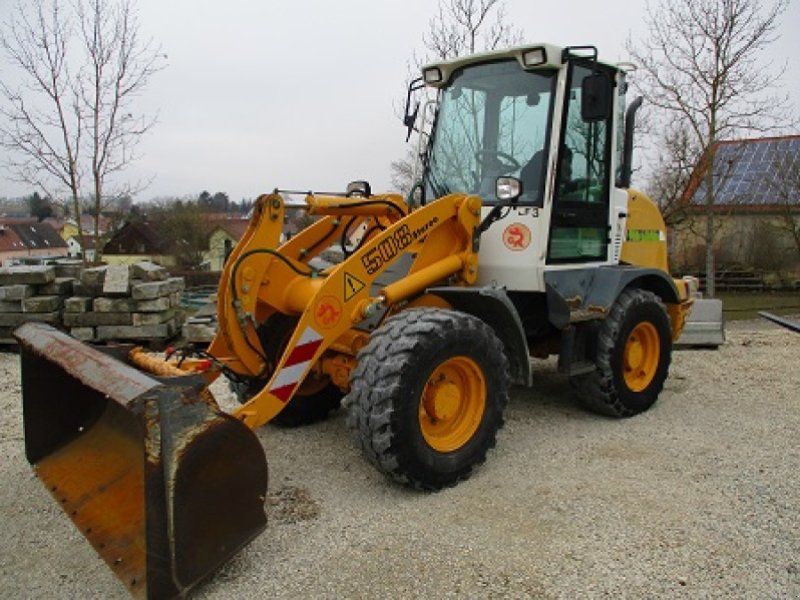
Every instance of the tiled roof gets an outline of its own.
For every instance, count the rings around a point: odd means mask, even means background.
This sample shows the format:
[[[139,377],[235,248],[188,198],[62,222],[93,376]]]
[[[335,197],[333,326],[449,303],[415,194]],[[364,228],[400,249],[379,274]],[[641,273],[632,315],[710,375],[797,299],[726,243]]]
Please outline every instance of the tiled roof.
[[[7,224],[0,224],[0,252],[4,252],[22,250],[27,249],[23,241],[16,233],[13,227]]]
[[[128,222],[111,237],[104,247],[103,253],[112,255],[123,254],[150,254],[157,255],[166,253],[169,249],[172,240],[159,232],[157,224],[146,221],[136,221]]]
[[[57,231],[63,230],[65,226],[69,224],[77,227],[77,222],[73,219],[64,219],[56,217],[49,217],[43,220],[49,224]],[[90,215],[81,215],[81,225],[82,231],[86,234],[91,234],[94,230],[94,216]],[[98,226],[100,234],[108,232],[112,223],[110,218],[104,215],[100,215]]]
[[[16,220],[0,220],[0,251],[11,251],[27,249],[37,249],[35,250],[66,248],[66,243],[49,224],[37,222],[34,218],[33,222],[20,222]]]
[[[221,229],[233,238],[239,240],[244,234],[249,224],[250,220],[248,219],[226,219],[224,220],[214,220],[213,225],[214,229]]]

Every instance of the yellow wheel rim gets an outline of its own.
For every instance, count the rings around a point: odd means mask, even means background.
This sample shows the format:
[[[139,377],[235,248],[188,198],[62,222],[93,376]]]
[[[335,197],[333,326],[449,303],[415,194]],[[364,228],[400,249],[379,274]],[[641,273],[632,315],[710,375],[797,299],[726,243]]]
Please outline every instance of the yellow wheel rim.
[[[486,385],[482,370],[472,359],[459,355],[441,363],[431,374],[423,390],[419,406],[419,419],[422,435],[431,448],[440,452],[451,452],[459,449],[470,441],[479,427],[486,407]]]
[[[651,322],[641,322],[630,333],[625,345],[623,360],[624,377],[627,387],[634,392],[639,392],[647,388],[655,377],[658,368],[660,356],[660,339],[656,328]]]

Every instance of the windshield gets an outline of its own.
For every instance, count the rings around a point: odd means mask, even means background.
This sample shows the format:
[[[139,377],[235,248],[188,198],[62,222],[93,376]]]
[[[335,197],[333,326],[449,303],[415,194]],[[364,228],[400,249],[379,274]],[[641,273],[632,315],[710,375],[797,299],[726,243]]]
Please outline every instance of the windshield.
[[[442,91],[434,135],[429,151],[425,177],[426,197],[430,199],[456,192],[479,194],[487,204],[496,201],[495,184],[497,177],[508,174],[523,181],[523,194],[519,201],[534,203],[541,199],[544,183],[544,173],[556,76],[556,71],[524,71],[515,60],[465,67],[453,73],[450,85]]]

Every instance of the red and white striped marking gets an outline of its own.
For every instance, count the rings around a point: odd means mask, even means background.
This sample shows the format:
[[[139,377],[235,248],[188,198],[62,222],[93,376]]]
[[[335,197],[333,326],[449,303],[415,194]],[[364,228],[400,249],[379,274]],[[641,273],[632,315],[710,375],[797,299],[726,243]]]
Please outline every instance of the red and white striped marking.
[[[283,402],[287,402],[302,377],[310,365],[312,359],[323,340],[323,336],[310,327],[306,327],[297,344],[288,357],[283,367],[274,379],[269,392]]]

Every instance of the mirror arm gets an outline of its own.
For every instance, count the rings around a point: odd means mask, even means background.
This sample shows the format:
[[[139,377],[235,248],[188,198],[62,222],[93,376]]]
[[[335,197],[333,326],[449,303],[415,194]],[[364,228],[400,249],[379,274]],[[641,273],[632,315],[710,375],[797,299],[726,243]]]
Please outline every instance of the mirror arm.
[[[493,224],[501,218],[500,214],[503,209],[508,208],[518,203],[518,198],[506,202],[496,204],[476,228],[473,234],[472,244],[474,253],[479,250],[481,235],[490,228],[492,224]]]
[[[411,97],[414,92],[424,87],[425,86],[422,76],[411,81],[408,86],[406,102],[404,112],[403,122],[407,129],[406,143],[409,140],[414,127],[420,106],[419,101],[415,107],[412,114],[409,113],[409,109],[411,104]]]

